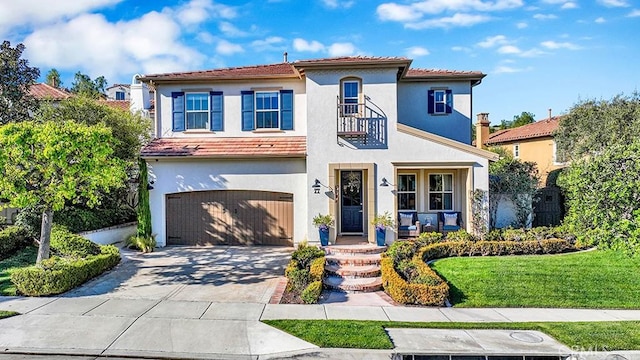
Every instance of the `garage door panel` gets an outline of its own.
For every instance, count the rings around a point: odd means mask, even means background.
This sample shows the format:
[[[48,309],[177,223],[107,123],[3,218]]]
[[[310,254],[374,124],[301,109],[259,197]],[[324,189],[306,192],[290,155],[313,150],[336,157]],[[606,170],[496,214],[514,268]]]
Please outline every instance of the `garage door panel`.
[[[167,244],[178,245],[272,245],[293,246],[293,198],[292,194],[274,192],[229,190],[193,192],[167,195]]]

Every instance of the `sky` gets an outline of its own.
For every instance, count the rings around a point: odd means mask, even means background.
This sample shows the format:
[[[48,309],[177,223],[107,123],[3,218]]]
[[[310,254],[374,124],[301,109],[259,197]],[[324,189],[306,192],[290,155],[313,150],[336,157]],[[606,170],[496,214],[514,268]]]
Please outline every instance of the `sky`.
[[[70,87],[78,70],[92,77],[105,76],[109,84],[130,83],[133,75],[277,63],[282,62],[285,50],[289,61],[340,56],[399,56],[411,58],[413,68],[483,71],[487,76],[473,91],[473,113],[488,112],[493,125],[525,112],[532,112],[537,120],[547,117],[549,108],[556,115],[565,113],[578,102],[591,99],[609,99],[619,94],[631,94],[640,88],[640,0],[408,0],[386,1],[362,0],[184,0],[180,1],[106,0],[0,0],[0,39],[27,46],[23,57],[41,70],[41,82],[49,70],[55,68],[62,74],[63,86]]]

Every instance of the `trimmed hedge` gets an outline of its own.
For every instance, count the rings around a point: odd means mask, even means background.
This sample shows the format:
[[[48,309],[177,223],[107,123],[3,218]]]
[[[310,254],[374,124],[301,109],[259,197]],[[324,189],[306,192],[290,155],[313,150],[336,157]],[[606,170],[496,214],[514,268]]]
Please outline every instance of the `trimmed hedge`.
[[[11,280],[21,294],[29,296],[43,296],[60,294],[76,287],[112,268],[120,261],[120,252],[115,246],[109,245],[99,247],[101,252],[97,255],[91,255],[85,258],[75,259],[65,259],[56,257],[43,261],[41,264],[15,270],[11,275]]]
[[[83,258],[92,255],[97,255],[101,253],[101,249],[99,245],[83,237],[69,231],[66,227],[58,225],[54,225],[51,232],[50,245],[54,252],[58,255],[66,257]]]
[[[0,260],[4,259],[9,257],[19,250],[24,248],[29,245],[30,241],[29,235],[26,229],[22,227],[14,226],[9,226],[4,229],[0,231]]]
[[[408,240],[391,246],[384,255],[381,264],[382,282],[385,290],[396,302],[404,304],[414,304],[430,306],[443,306],[449,294],[449,286],[427,265],[428,261],[442,258],[458,256],[485,256],[547,254],[560,253],[577,249],[569,241],[562,239],[547,239],[538,241],[481,241],[477,242],[465,241],[449,241],[430,244],[417,249],[419,241]],[[414,250],[413,256],[408,264],[407,260],[410,249]]]

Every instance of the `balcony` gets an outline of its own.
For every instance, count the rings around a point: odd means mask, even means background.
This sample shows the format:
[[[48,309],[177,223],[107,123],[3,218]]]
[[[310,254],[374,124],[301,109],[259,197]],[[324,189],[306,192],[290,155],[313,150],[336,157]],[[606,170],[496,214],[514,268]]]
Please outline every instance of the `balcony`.
[[[342,144],[346,143],[356,148],[367,148],[371,149],[387,147],[387,118],[383,111],[366,96],[364,103],[342,103],[340,97],[338,97],[337,104],[337,131],[338,143]]]

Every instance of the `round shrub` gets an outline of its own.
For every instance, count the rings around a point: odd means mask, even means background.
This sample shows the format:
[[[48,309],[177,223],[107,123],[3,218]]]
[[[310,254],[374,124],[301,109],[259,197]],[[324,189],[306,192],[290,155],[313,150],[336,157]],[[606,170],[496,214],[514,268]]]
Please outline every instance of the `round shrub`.
[[[51,232],[51,237],[50,244],[55,253],[62,256],[79,257],[87,257],[87,256],[100,254],[100,246],[97,244],[76,234],[71,233],[67,228],[58,225],[54,225]]]
[[[292,259],[298,263],[298,268],[309,268],[312,261],[317,258],[322,257],[325,255],[324,251],[314,246],[310,246],[305,243],[301,243],[298,247],[292,254]]]
[[[472,235],[465,230],[463,229],[459,229],[461,230],[450,232],[449,231],[446,235],[446,240],[449,241],[473,241],[474,239],[473,235]]]
[[[302,292],[300,298],[307,304],[312,304],[317,303],[322,291],[322,281],[314,281],[307,286]]]
[[[9,226],[1,230],[0,231],[0,259],[6,258],[10,256],[16,252],[24,248],[30,244],[30,238],[28,232],[24,227],[17,226]]]

